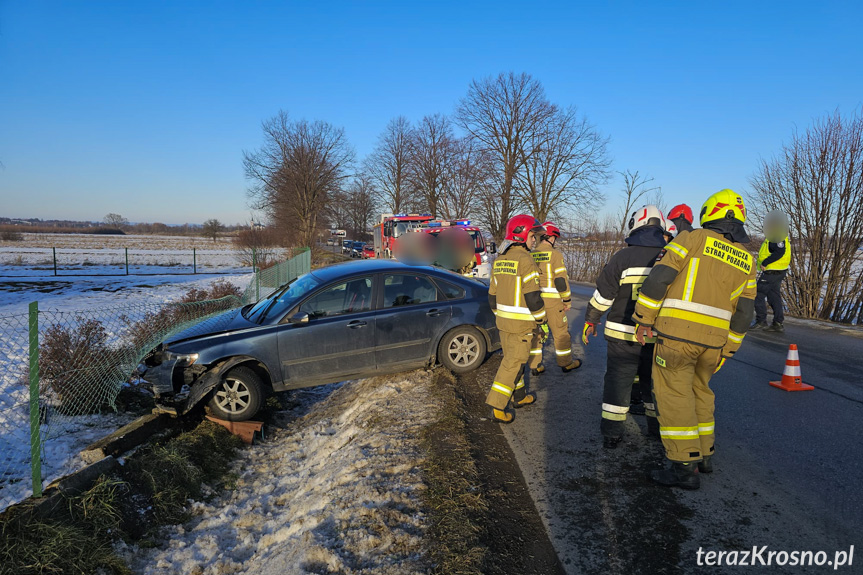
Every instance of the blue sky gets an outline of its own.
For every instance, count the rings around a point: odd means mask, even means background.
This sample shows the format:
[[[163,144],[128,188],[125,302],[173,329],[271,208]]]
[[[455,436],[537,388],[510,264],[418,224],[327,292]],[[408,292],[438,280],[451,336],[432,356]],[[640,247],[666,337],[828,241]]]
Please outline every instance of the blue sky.
[[[322,119],[344,128],[360,159],[369,152],[387,121],[398,114],[415,121],[427,113],[451,113],[472,79],[509,71],[526,71],[540,80],[554,103],[577,106],[611,141],[615,170],[636,169],[655,177],[670,205],[685,201],[696,207],[711,193],[725,186],[744,191],[759,158],[773,155],[794,129],[836,109],[849,114],[863,104],[863,44],[858,40],[862,6],[854,2],[693,2],[391,2],[52,2],[0,0],[0,163],[0,216],[99,220],[108,212],[118,212],[132,221],[200,222],[212,217],[231,223],[248,220],[241,152],[261,145],[260,122],[283,108],[295,118]],[[606,186],[607,210],[616,207],[620,178]]]

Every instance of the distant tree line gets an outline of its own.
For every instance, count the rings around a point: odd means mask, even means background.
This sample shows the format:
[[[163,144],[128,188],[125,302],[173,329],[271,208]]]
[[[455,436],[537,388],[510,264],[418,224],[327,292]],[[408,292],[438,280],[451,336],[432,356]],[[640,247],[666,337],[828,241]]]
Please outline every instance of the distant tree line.
[[[540,82],[527,74],[506,73],[473,81],[452,114],[432,113],[414,122],[403,116],[394,117],[384,128],[371,154],[359,161],[343,130],[323,121],[292,120],[284,110],[263,123],[263,146],[243,154],[244,171],[251,184],[248,192],[251,206],[264,212],[288,245],[312,245],[323,228],[346,228],[353,237],[361,237],[372,227],[379,213],[423,212],[444,218],[468,217],[477,221],[497,240],[501,240],[507,219],[520,212],[532,213],[541,219],[562,215],[571,209],[587,210],[598,207],[602,200],[598,187],[609,179],[608,140],[573,107],[562,107],[549,101]]]

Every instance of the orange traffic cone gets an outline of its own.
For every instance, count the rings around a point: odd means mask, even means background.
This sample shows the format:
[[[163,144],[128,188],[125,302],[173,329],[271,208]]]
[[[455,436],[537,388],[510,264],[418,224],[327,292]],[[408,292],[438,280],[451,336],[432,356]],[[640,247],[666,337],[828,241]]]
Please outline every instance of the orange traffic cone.
[[[797,391],[814,390],[813,386],[806,384],[802,382],[798,350],[796,344],[790,344],[784,370],[781,381],[770,381],[769,385],[788,391]]]

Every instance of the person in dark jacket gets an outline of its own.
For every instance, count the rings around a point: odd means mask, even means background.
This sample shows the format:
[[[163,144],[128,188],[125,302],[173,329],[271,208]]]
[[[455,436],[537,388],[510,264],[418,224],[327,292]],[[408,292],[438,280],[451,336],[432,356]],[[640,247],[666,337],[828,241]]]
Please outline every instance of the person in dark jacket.
[[[781,286],[791,262],[791,250],[789,232],[789,225],[787,215],[780,211],[773,211],[767,214],[764,225],[765,239],[760,248],[757,259],[757,263],[760,275],[757,281],[757,294],[755,300],[755,322],[750,329],[755,330],[763,330],[771,332],[784,332],[784,311],[781,290]],[[768,302],[773,312],[773,323],[768,326],[767,321],[767,306]]]
[[[581,341],[587,346],[590,335],[596,335],[599,322],[604,313],[608,313],[604,333],[607,343],[607,368],[605,376],[600,427],[605,448],[615,448],[622,438],[629,409],[633,383],[637,376],[642,389],[649,432],[658,436],[658,424],[650,390],[653,345],[640,346],[635,339],[635,324],[632,318],[639,290],[666,244],[664,236],[666,221],[660,210],[654,205],[646,205],[633,212],[628,224],[627,246],[614,254],[597,279],[595,291],[587,307]]]

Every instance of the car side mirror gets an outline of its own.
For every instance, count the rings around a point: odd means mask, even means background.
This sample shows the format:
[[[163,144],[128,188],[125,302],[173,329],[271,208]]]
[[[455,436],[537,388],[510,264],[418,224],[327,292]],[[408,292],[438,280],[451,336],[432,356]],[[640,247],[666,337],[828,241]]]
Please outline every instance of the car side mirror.
[[[494,242],[490,242],[488,249],[489,253],[494,254],[496,253],[497,249],[496,243]]]
[[[300,312],[289,318],[289,323],[294,324],[307,324],[309,321],[309,314],[304,312]]]

